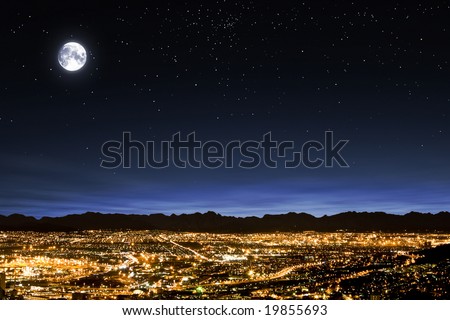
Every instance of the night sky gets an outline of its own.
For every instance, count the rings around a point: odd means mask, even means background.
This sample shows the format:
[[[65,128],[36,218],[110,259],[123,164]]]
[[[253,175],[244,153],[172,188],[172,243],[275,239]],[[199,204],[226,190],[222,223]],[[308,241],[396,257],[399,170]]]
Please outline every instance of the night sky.
[[[346,211],[383,211],[402,214],[410,211],[437,212],[450,209],[450,1],[357,1],[353,3],[332,1],[226,1],[182,2],[150,1],[140,4],[110,1],[108,6],[98,3],[78,4],[61,2],[24,4],[3,4],[1,21],[0,126],[0,214],[20,213],[37,216],[53,216],[90,211],[134,213],[187,213],[212,210],[227,215],[241,216],[304,211],[318,216]],[[342,153],[350,167],[278,169],[259,167],[255,169],[182,169],[172,166],[165,169],[105,169],[100,167],[102,144],[109,140],[120,140],[124,131],[132,132],[133,139],[162,141],[179,131],[183,136],[195,131],[198,140],[258,140],[269,131],[276,140],[293,140],[301,144],[309,139],[322,140],[326,130],[334,131],[335,139],[350,139]],[[88,52],[86,67],[76,72],[68,72],[59,65],[57,56],[60,46],[72,40],[81,43]]]

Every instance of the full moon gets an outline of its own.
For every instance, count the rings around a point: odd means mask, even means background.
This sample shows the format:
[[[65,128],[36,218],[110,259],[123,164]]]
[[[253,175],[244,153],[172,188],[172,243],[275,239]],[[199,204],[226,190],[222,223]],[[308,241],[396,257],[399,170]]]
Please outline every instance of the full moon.
[[[65,70],[72,71],[76,71],[80,69],[85,65],[87,57],[85,48],[80,44],[76,42],[68,42],[61,47],[58,53],[58,59],[59,63]]]

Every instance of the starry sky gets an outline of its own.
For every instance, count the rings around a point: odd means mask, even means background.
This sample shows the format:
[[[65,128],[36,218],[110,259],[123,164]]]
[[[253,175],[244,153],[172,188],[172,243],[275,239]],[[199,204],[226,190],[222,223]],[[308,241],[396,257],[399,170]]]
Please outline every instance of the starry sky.
[[[450,210],[450,65],[450,3],[446,1],[366,1],[342,2],[318,1],[210,1],[196,2],[149,1],[137,4],[111,0],[107,6],[95,2],[85,6],[61,2],[3,4],[1,23],[2,39],[0,85],[0,214],[21,213],[38,217],[62,215],[89,211],[135,213],[187,213],[211,210],[227,215],[241,216],[304,211],[318,216],[346,211],[382,211],[401,214],[411,211],[436,212]],[[351,140],[342,152],[350,168],[308,168],[202,169],[101,168],[101,145],[107,140],[120,140],[124,131],[130,131],[135,139],[162,141],[179,131],[185,135],[195,131],[197,139],[222,141],[259,139],[269,131],[276,140],[291,140],[301,144],[308,140],[321,140],[326,130],[333,131],[336,139]],[[79,41],[87,50],[87,64],[79,72],[67,72],[59,66],[57,56],[59,48],[68,41]]]

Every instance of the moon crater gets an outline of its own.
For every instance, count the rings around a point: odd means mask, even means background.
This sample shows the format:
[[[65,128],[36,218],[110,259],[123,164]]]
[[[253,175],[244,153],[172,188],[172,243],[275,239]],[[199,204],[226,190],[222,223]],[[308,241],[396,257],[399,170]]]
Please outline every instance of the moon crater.
[[[80,69],[85,65],[87,58],[86,50],[82,45],[76,42],[70,42],[63,45],[60,49],[58,53],[58,59],[59,63],[65,70],[70,71],[76,71]]]

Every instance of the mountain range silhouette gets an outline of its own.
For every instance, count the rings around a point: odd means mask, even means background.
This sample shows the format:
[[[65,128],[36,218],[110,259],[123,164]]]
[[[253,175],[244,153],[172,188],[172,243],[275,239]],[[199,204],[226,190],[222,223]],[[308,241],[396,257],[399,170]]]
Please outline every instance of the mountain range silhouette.
[[[146,215],[136,214],[104,214],[96,212],[87,212],[83,214],[74,214],[58,217],[45,217],[38,219],[34,217],[20,214],[12,214],[8,216],[0,215],[0,231],[38,231],[43,232],[109,229],[114,230],[160,230],[198,232],[231,233],[279,232],[312,231],[333,231],[342,230],[356,232],[374,231],[393,232],[419,232],[450,231],[450,212],[442,212],[434,214],[428,213],[411,212],[404,215],[389,214],[384,212],[345,212],[329,216],[316,217],[310,214],[290,212],[285,214],[267,214],[261,217],[245,217],[225,216],[209,211],[205,213],[179,214],[166,215],[158,213]]]

